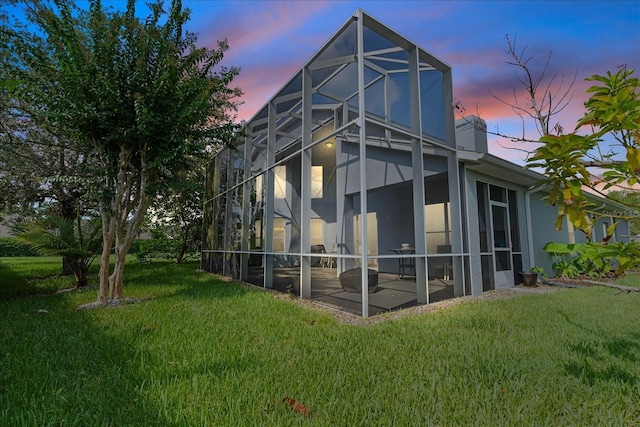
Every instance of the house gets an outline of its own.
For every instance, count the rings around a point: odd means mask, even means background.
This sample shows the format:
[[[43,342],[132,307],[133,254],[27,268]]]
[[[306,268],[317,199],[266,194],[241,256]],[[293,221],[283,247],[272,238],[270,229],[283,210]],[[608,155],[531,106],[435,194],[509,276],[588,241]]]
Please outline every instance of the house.
[[[580,240],[580,236],[566,225],[560,233],[554,229],[556,210],[541,201],[545,189],[536,186],[543,176],[488,153],[484,122],[475,116],[454,120],[451,67],[359,9],[248,123],[235,148],[219,152],[208,169],[201,268],[260,286],[290,292],[367,316],[385,311],[513,286],[521,281],[518,273],[536,264],[551,272],[549,256],[541,250],[546,242]],[[629,235],[623,224],[617,232]]]

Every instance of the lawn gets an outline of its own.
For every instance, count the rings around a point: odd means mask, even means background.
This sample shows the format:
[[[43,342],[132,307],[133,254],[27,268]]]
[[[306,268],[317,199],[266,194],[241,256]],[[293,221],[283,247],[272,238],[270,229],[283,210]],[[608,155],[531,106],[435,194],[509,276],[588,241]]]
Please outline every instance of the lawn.
[[[96,289],[54,294],[55,290],[70,284],[73,279],[50,276],[59,270],[59,260],[0,258],[0,425],[83,425],[144,426],[293,425],[348,426],[393,425],[640,425],[640,294],[620,294],[609,288],[570,289],[503,300],[466,302],[434,313],[389,320],[371,325],[343,325],[326,314],[279,299],[257,289],[217,280],[214,276],[196,271],[196,263],[178,266],[162,262],[128,265],[125,278],[125,296],[144,299],[139,303],[115,308],[78,311],[78,306],[96,299]],[[293,411],[286,397],[302,405]]]

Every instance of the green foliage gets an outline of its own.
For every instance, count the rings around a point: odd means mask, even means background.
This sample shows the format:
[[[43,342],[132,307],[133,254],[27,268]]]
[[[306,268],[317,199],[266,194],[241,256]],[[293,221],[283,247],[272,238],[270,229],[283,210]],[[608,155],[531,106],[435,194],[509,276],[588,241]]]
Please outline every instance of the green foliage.
[[[619,276],[625,272],[640,267],[640,243],[633,241],[631,242],[615,242],[604,245],[601,250],[600,254],[604,259],[611,258],[617,263],[617,267],[614,262],[615,271],[615,275]]]
[[[544,249],[555,256],[554,270],[558,276],[571,277],[582,274],[599,277],[607,275],[613,269],[617,276],[638,265],[638,244],[616,242],[607,245],[620,221],[628,220],[633,225],[639,218],[640,205],[637,190],[633,188],[640,176],[640,79],[633,76],[634,71],[622,67],[615,73],[607,72],[606,76],[595,75],[587,79],[596,83],[586,91],[591,95],[585,103],[586,113],[578,122],[573,133],[556,135],[544,134],[539,140],[543,143],[529,160],[528,166],[542,169],[546,177],[543,182],[550,189],[548,200],[550,204],[557,207],[556,229],[561,230],[564,217],[590,240],[594,224],[604,216],[614,218],[614,222],[607,228],[603,243],[590,243],[571,245],[561,248],[559,244],[549,244]],[[584,189],[589,189],[615,202],[623,208],[616,211],[595,209],[596,205],[585,193]],[[607,138],[614,140],[618,143],[608,149],[604,147]],[[623,191],[605,193],[614,186],[622,186]]]
[[[635,197],[620,198],[602,192],[615,186],[623,186],[628,193],[638,193],[633,188],[640,175],[640,79],[633,76],[634,71],[622,67],[615,73],[607,72],[606,76],[595,75],[586,79],[597,83],[587,90],[591,97],[585,102],[586,113],[578,122],[573,133],[556,135],[544,134],[540,140],[543,144],[538,148],[528,162],[529,167],[541,168],[547,177],[544,182],[550,188],[549,203],[558,207],[556,229],[561,229],[564,217],[590,239],[592,229],[598,218],[604,216],[627,220],[637,219],[639,206]],[[631,209],[603,213],[593,209],[595,205],[584,194],[585,187],[592,190],[611,200],[621,202]],[[609,148],[604,147],[605,136],[618,142]],[[607,232],[612,236],[615,226]],[[594,167],[597,171],[594,175],[591,171]]]
[[[179,242],[165,238],[153,238],[151,239],[141,239],[137,241],[138,248],[136,255],[139,262],[150,262],[153,258],[164,259],[174,259],[177,251]]]
[[[148,263],[155,259],[173,260],[177,262],[181,251],[182,243],[179,239],[173,239],[165,237],[155,237],[150,239],[139,239],[134,243],[135,247],[135,252],[130,250],[130,253],[135,254],[139,262],[144,263]],[[180,261],[185,260],[193,261],[199,258],[198,248],[190,247],[189,250],[182,254]]]
[[[429,314],[388,320],[371,326],[340,324],[327,314],[273,298],[271,294],[194,272],[197,264],[175,265],[168,262],[155,262],[149,265],[129,264],[128,294],[145,301],[115,309],[77,310],[78,305],[93,301],[95,293],[89,290],[48,296],[0,298],[0,346],[2,353],[0,376],[0,425],[124,425],[128,426],[209,425],[336,426],[385,425],[494,425],[517,426],[546,425],[608,425],[633,426],[639,423],[637,387],[640,383],[640,313],[635,295],[617,295],[615,290],[603,288],[573,289],[506,300],[472,301]],[[281,403],[287,396],[309,407],[312,416],[306,419]],[[51,289],[49,278],[36,280],[40,289]],[[23,275],[27,265],[14,265],[14,274]],[[59,262],[50,265],[50,273],[59,270]]]
[[[137,17],[136,2],[129,0],[123,12],[104,7],[102,1],[90,0],[88,11],[79,9],[69,0],[56,0],[53,4],[43,1],[25,2],[26,23],[8,21],[0,31],[7,43],[10,58],[5,87],[11,87],[11,96],[30,108],[27,112],[40,128],[49,127],[71,144],[84,158],[93,159],[96,165],[93,169],[104,227],[103,261],[115,247],[116,264],[108,284],[109,274],[100,274],[100,299],[120,298],[122,294],[124,260],[154,198],[175,179],[179,171],[190,168],[193,157],[206,156],[205,146],[230,143],[237,127],[231,122],[236,109],[235,97],[241,92],[229,86],[240,70],[218,66],[229,45],[223,40],[213,49],[197,46],[197,35],[182,30],[190,15],[179,0],[172,0],[166,12],[162,0],[149,3],[150,14],[144,21]]]
[[[571,244],[550,242],[545,245],[543,249],[554,257],[553,267],[556,276],[572,278],[582,275],[593,277],[607,277],[612,271],[617,277],[629,270],[640,266],[640,244],[636,242],[609,242],[605,244],[597,242],[591,242]]]
[[[640,79],[633,77],[634,70],[628,70],[624,66],[615,73],[607,72],[607,76],[594,75],[585,80],[598,82],[586,91],[592,95],[585,103],[587,113],[578,123],[578,128],[585,126],[592,126],[598,131],[593,135],[598,138],[606,134],[613,135],[626,151],[626,163],[615,164],[615,168],[607,175],[608,186],[626,182],[631,185],[637,183],[640,170]]]
[[[16,235],[18,240],[31,246],[43,256],[60,256],[72,259],[78,259],[94,256],[100,248],[101,240],[101,223],[99,219],[71,221],[61,217],[51,216],[41,221],[28,223],[22,226],[20,231]]]
[[[537,273],[543,280],[546,280],[548,277],[545,272],[543,267],[539,266],[533,266],[530,271],[533,273]]]
[[[620,218],[628,220],[630,225],[630,235],[636,235],[640,234],[640,192],[631,190],[623,190],[619,191],[609,191],[606,196],[626,207],[623,211],[618,212]]]
[[[585,266],[581,255],[587,245],[583,244],[570,244],[554,242],[550,242],[545,245],[543,249],[554,257],[554,261],[552,267],[557,277],[569,278],[573,278],[586,273]]]
[[[585,137],[573,134],[568,135],[546,135],[540,138],[544,144],[536,149],[535,153],[529,160],[528,166],[534,168],[541,168],[546,176],[545,182],[550,185],[549,202],[552,206],[558,206],[558,216],[556,222],[556,229],[561,230],[563,218],[566,216],[571,223],[586,234],[590,234],[593,224],[592,218],[584,212],[595,204],[589,201],[582,192],[581,187],[591,181],[591,175],[583,163],[584,156],[595,146],[593,140],[585,141]]]
[[[30,245],[20,242],[17,238],[13,237],[0,237],[0,257],[12,257],[37,256],[38,254]]]
[[[79,217],[74,221],[52,215],[41,221],[28,223],[23,225],[21,231],[16,234],[18,240],[33,247],[40,254],[46,256],[59,256],[65,258],[74,272],[77,286],[85,286],[87,282],[87,272],[96,255],[100,251],[102,244],[101,222],[100,218],[89,220],[83,220]]]
[[[168,252],[172,255],[168,258],[175,259],[177,263],[182,262],[183,258],[195,252],[199,252],[201,243],[203,217],[204,189],[203,176],[205,176],[205,163],[203,159],[193,158],[192,167],[188,170],[181,171],[175,174],[175,180],[166,186],[160,195],[155,198],[151,210],[152,218],[144,228],[150,231],[154,238],[165,239],[172,242],[172,249]]]

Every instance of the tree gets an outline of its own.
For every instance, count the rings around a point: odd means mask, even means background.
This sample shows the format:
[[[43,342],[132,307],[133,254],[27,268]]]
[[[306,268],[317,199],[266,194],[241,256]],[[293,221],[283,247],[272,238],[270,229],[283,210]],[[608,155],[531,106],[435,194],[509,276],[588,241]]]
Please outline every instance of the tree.
[[[176,263],[180,264],[186,254],[199,249],[202,231],[204,192],[203,178],[205,174],[205,164],[202,160],[193,158],[192,169],[180,171],[167,187],[154,200],[151,211],[152,217],[147,228],[163,239],[168,239],[174,242],[174,254]]]
[[[640,212],[638,212],[637,207],[640,206],[640,191],[630,190],[615,190],[607,192],[607,196],[623,205],[629,207],[626,213],[630,214],[629,220],[630,226],[630,231],[631,235],[635,236],[640,234]]]
[[[15,92],[17,97],[26,93],[34,94],[29,103],[38,107],[40,123],[48,123],[74,141],[80,153],[96,160],[95,183],[99,189],[103,244],[100,261],[98,301],[105,302],[122,298],[123,277],[126,254],[139,231],[146,213],[156,195],[170,182],[176,171],[189,168],[189,158],[205,155],[204,146],[208,143],[231,143],[235,127],[231,120],[236,107],[234,99],[241,91],[228,87],[240,70],[232,67],[215,70],[228,47],[226,41],[220,42],[216,49],[196,48],[197,36],[182,29],[190,16],[178,0],[172,0],[168,13],[164,11],[162,0],[149,4],[150,14],[143,22],[136,18],[136,1],[128,0],[125,12],[106,10],[99,0],[90,1],[89,11],[78,10],[68,0],[57,0],[54,6],[39,1],[25,7],[29,27],[13,32],[12,44],[15,54],[14,72],[21,86]],[[112,272],[108,261],[113,247],[115,254],[115,265]]]
[[[546,177],[539,185],[544,185],[551,190],[547,201],[558,209],[555,226],[560,231],[565,218],[577,229],[583,232],[587,240],[591,240],[593,226],[601,218],[614,218],[618,220],[609,226],[603,242],[591,242],[592,245],[608,245],[608,248],[590,248],[586,251],[600,254],[606,251],[607,256],[618,261],[617,276],[640,263],[640,248],[636,242],[608,244],[620,220],[628,220],[632,225],[640,220],[640,193],[637,186],[640,173],[640,81],[632,71],[623,66],[615,73],[609,72],[605,75],[593,75],[585,80],[595,82],[586,92],[591,95],[584,104],[585,112],[571,132],[565,134],[565,126],[558,123],[552,126],[553,117],[565,109],[571,99],[575,78],[567,84],[563,76],[545,77],[549,66],[550,54],[538,74],[534,72],[530,63],[532,58],[525,56],[526,49],[519,51],[507,35],[509,64],[516,67],[522,92],[514,91],[513,102],[494,97],[509,107],[522,119],[522,135],[506,135],[498,131],[488,133],[516,142],[537,143],[536,148],[528,152],[527,167],[542,169]],[[599,195],[626,208],[617,210],[600,210],[586,192]],[[525,131],[527,121],[535,123],[539,138],[529,138]],[[463,114],[465,109],[459,103],[454,106]]]
[[[87,185],[87,173],[92,170],[88,158],[75,151],[72,144],[57,137],[38,127],[24,109],[16,105],[9,108],[3,108],[0,129],[0,202],[7,214],[16,214],[23,220],[44,215],[58,215],[71,221],[75,220],[77,210],[80,209],[82,214],[97,207],[97,200],[91,198],[91,192]],[[7,105],[6,99],[0,103]]]
[[[589,238],[594,224],[600,217],[611,217],[620,220],[636,220],[640,209],[635,185],[640,177],[640,79],[633,77],[633,71],[622,66],[616,73],[607,72],[607,76],[593,75],[586,80],[598,82],[587,90],[591,95],[585,103],[586,112],[571,133],[554,135],[544,135],[541,139],[542,145],[538,147],[528,163],[529,167],[538,167],[543,169],[546,176],[545,182],[551,189],[548,203],[559,207],[556,227],[560,229],[564,216]],[[596,210],[595,205],[584,193],[585,189],[627,206],[628,210],[616,212]],[[610,194],[607,190],[618,187],[626,193],[626,197],[618,197],[617,193]],[[612,234],[617,223],[613,223],[607,233],[609,238]],[[606,137],[614,142],[607,145]]]
[[[533,57],[527,56],[527,46],[520,50],[517,45],[517,38],[506,35],[507,48],[506,53],[508,57],[505,63],[515,68],[515,76],[519,84],[514,87],[511,99],[504,99],[488,90],[492,97],[498,102],[510,108],[521,121],[522,133],[518,135],[502,133],[498,130],[480,129],[492,135],[509,140],[513,142],[539,143],[542,136],[560,133],[564,130],[560,122],[554,122],[556,116],[566,109],[572,100],[577,73],[570,79],[566,78],[564,74],[554,73],[550,75],[551,53],[537,66],[531,63]],[[465,115],[467,109],[459,102],[453,105],[461,116]],[[532,124],[535,129],[537,136],[532,136],[527,132],[528,124]]]
[[[47,256],[62,256],[67,260],[74,273],[77,287],[83,287],[87,285],[88,270],[100,249],[102,241],[101,236],[101,219],[82,220],[78,214],[76,220],[72,221],[59,216],[51,216],[42,221],[32,222],[25,224],[17,235],[18,240],[28,244],[41,254]]]
[[[89,173],[96,168],[90,164],[92,158],[81,154],[71,139],[53,127],[37,99],[48,95],[33,96],[38,87],[31,85],[27,91],[20,78],[25,76],[15,72],[15,66],[20,63],[15,59],[17,43],[27,43],[29,39],[17,39],[13,26],[8,23],[8,14],[0,11],[0,22],[2,26],[0,33],[0,44],[9,48],[0,50],[0,166],[0,213],[4,213],[14,225],[43,218],[52,215],[74,222],[79,208],[81,215],[95,210],[98,204],[95,193],[89,185]],[[63,273],[72,274],[73,270],[67,259],[63,257]]]

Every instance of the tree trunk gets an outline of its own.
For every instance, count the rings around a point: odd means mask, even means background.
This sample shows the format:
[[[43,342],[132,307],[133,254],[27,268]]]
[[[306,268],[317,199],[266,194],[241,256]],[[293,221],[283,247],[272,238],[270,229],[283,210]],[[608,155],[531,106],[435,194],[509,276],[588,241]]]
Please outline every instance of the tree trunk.
[[[105,241],[103,244],[103,248],[102,253],[100,259],[99,282],[99,286],[98,301],[102,303],[108,302],[110,293],[109,290],[110,250],[110,243]]]
[[[176,264],[180,264],[186,252],[188,246],[190,227],[186,225],[184,230],[183,230],[181,243],[177,256],[176,260]]]
[[[77,198],[71,198],[68,197],[60,199],[60,214],[65,219],[75,222],[80,213],[78,212],[77,208],[78,202]],[[62,275],[68,275],[75,274],[75,267],[71,265],[71,261],[67,258],[63,256],[62,263]],[[64,172],[64,150],[61,150],[60,167]],[[65,193],[60,187],[56,193],[63,194]]]
[[[70,260],[68,258],[64,257],[63,256],[62,263],[62,275],[68,275],[75,274],[74,268],[71,264]]]
[[[84,265],[83,263],[79,263],[76,268],[74,272],[76,280],[76,287],[80,288],[85,287],[87,286],[88,266]]]
[[[144,174],[137,175],[135,171],[129,168],[131,160],[134,154],[133,150],[122,148],[119,157],[118,171],[114,180],[114,186],[115,190],[108,206],[102,205],[101,211],[103,226],[103,251],[101,256],[99,301],[104,303],[114,300],[120,300],[123,296],[123,279],[126,255],[142,225],[143,221],[152,197],[146,193],[146,178]],[[115,264],[113,272],[109,275],[109,256],[111,247],[115,242]]]
[[[98,302],[105,303],[109,301],[111,293],[110,290],[110,279],[109,275],[110,269],[110,256],[114,232],[114,221],[111,217],[110,220],[105,213],[102,213],[102,225],[103,243],[102,252],[100,258],[99,283]]]
[[[126,255],[118,254],[120,248],[116,247],[116,258],[115,263],[114,270],[110,277],[111,295],[111,300],[120,300],[123,296],[123,280],[125,261]]]

